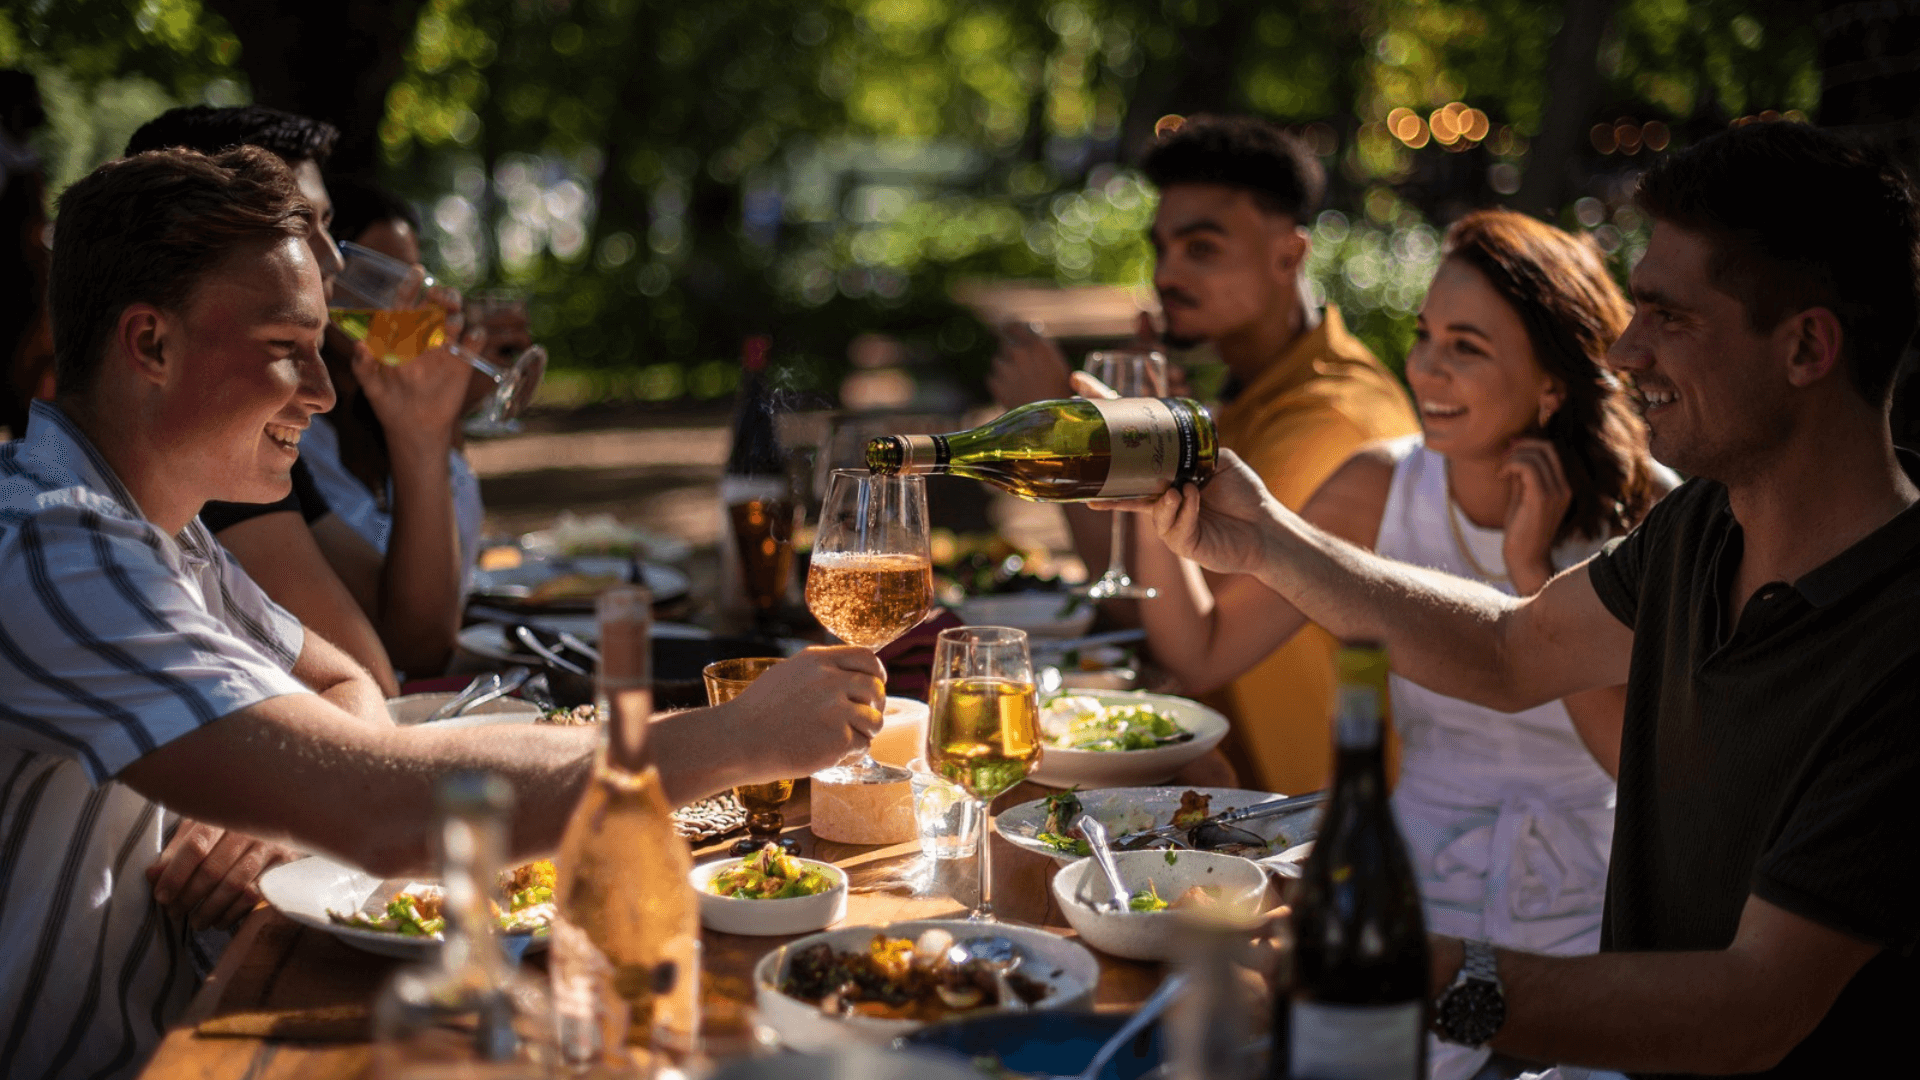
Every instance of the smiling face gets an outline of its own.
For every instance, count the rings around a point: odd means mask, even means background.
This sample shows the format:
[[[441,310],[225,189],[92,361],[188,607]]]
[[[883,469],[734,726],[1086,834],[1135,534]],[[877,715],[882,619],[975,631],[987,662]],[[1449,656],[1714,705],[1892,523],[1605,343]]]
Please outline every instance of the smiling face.
[[[1181,347],[1234,334],[1278,313],[1290,317],[1298,300],[1298,270],[1306,252],[1306,240],[1292,217],[1265,212],[1247,190],[1220,184],[1178,183],[1162,191],[1150,236],[1156,255],[1154,282],[1165,312],[1167,341]]]
[[[1443,262],[1430,286],[1416,324],[1416,341],[1407,358],[1406,375],[1420,412],[1427,447],[1450,458],[1504,456],[1512,439],[1537,428],[1542,411],[1557,410],[1564,392],[1538,362],[1522,319],[1479,271],[1455,258]]]
[[[202,279],[180,311],[160,316],[155,344],[164,363],[158,367],[160,443],[168,449],[168,471],[197,498],[256,503],[277,501],[290,491],[290,469],[297,457],[299,442],[313,415],[331,408],[335,397],[317,348],[327,318],[320,273],[307,243],[287,237],[239,246]]]
[[[1762,463],[1767,451],[1784,441],[1793,427],[1785,362],[1774,362],[1782,347],[1775,334],[1753,331],[1741,301],[1712,284],[1709,269],[1711,246],[1705,237],[1659,220],[1655,226],[1645,255],[1631,273],[1631,293],[1636,306],[1630,324],[1609,352],[1608,363],[1629,379],[1648,426],[1651,455],[1680,472],[1733,482]]]

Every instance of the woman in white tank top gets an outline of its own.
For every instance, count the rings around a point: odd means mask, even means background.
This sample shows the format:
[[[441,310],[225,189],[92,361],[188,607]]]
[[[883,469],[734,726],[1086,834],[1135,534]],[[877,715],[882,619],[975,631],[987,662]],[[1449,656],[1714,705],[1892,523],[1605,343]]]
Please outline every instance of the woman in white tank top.
[[[1449,230],[1445,257],[1428,291],[1405,370],[1422,417],[1423,434],[1363,449],[1332,475],[1301,511],[1307,521],[1376,552],[1528,596],[1632,526],[1673,482],[1647,455],[1644,428],[1605,364],[1605,352],[1630,318],[1626,302],[1591,245],[1523,215],[1493,210],[1471,215]],[[1624,688],[1594,691],[1516,714],[1504,714],[1426,690],[1395,675],[1391,702],[1403,752],[1393,805],[1419,877],[1430,931],[1537,952],[1578,955],[1598,949]],[[1292,606],[1251,577],[1205,577],[1170,554],[1141,514],[1138,580],[1162,591],[1141,609],[1154,653],[1194,693],[1223,685],[1297,632],[1306,619]],[[1434,1042],[1429,1074],[1447,1080],[1474,1076],[1488,1061],[1487,1051]]]

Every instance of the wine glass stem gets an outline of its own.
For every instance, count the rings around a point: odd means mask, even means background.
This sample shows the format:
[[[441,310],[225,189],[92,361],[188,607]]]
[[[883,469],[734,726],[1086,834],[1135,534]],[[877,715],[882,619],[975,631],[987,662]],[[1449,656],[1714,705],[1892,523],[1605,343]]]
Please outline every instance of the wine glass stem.
[[[978,824],[979,835],[977,863],[979,880],[978,903],[971,917],[974,921],[994,921],[992,901],[990,843],[991,830],[989,822],[991,799],[979,799]]]
[[[1125,560],[1125,548],[1127,517],[1115,511],[1111,525],[1110,560],[1104,575],[1105,579],[1117,581],[1128,578]]]

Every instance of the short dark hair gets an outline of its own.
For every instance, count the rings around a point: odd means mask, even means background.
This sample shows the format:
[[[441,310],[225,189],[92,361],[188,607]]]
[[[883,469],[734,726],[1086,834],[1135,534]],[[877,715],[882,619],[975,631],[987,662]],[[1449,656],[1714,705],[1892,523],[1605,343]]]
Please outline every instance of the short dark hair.
[[[60,199],[49,286],[54,333],[56,383],[62,397],[89,391],[122,314],[130,304],[146,302],[164,310],[180,311],[205,276],[239,245],[290,236],[304,241],[312,226],[313,213],[285,162],[263,149],[242,147],[210,157],[190,150],[152,151],[106,163],[68,188]]]
[[[337,128],[325,122],[259,105],[224,107],[201,105],[171,109],[140,127],[130,138],[125,151],[128,155],[178,146],[210,155],[240,146],[254,146],[265,149],[291,166],[310,161],[324,167],[340,134]]]
[[[1326,190],[1326,176],[1319,160],[1304,142],[1273,123],[1255,117],[1195,115],[1157,140],[1142,157],[1141,170],[1161,190],[1180,183],[1220,184],[1249,191],[1264,210],[1305,221],[1318,210]]]
[[[1765,333],[1791,314],[1822,305],[1833,311],[1843,327],[1843,352],[1855,387],[1871,404],[1885,403],[1897,362],[1920,321],[1920,199],[1910,178],[1886,152],[1804,124],[1781,121],[1750,123],[1713,136],[1652,166],[1640,179],[1635,202],[1653,218],[1705,236],[1711,248],[1709,272],[1713,285],[1742,302],[1751,329]]]
[[[379,222],[397,220],[405,221],[417,235],[421,230],[421,221],[418,214],[408,202],[384,188],[357,180],[328,178],[327,185],[333,208],[330,232],[340,240],[357,240],[366,229]]]

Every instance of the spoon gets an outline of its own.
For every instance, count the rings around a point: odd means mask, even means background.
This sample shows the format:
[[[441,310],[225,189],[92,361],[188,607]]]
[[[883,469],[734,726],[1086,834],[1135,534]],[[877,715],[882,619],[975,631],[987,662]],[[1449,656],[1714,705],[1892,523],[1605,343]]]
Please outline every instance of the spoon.
[[[1052,1080],[1095,1080],[1119,1050],[1155,1021],[1179,996],[1186,988],[1189,980],[1183,971],[1167,977],[1159,987],[1112,1037],[1098,1049],[1086,1068],[1073,1078],[1057,1077]]]
[[[1089,843],[1093,857],[1106,875],[1114,896],[1107,906],[1109,910],[1127,910],[1132,892],[1125,886],[1109,845],[1108,837],[1104,826],[1092,816],[1084,813],[1073,823]]]
[[[998,936],[981,936],[957,942],[948,949],[947,960],[957,968],[972,960],[979,960],[994,977],[1000,1006],[1010,1011],[1026,1011],[1030,1006],[1013,988],[1007,976],[1023,963],[1025,954],[1016,943],[1007,938]]]

